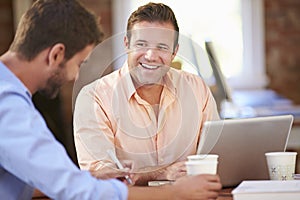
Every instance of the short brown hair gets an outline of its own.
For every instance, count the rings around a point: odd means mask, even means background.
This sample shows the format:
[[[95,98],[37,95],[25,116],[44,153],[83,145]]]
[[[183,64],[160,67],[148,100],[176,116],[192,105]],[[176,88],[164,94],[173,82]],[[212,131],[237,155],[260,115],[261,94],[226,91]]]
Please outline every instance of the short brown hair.
[[[88,45],[95,44],[95,45],[101,41],[103,34],[100,30],[95,16],[87,10],[76,0],[37,0],[27,12],[22,17],[18,26],[14,40],[10,48],[10,50],[18,53],[25,59],[29,61],[35,58],[41,51],[58,43],[62,43],[66,46],[65,59],[69,59]]]
[[[130,41],[131,34],[130,36],[130,32],[132,28],[135,24],[143,21],[152,22],[158,22],[162,23],[167,22],[171,22],[176,32],[175,38],[174,49],[178,43],[179,27],[174,13],[170,7],[164,4],[160,3],[153,3],[151,2],[149,3],[139,7],[138,9],[131,14],[128,20],[127,25],[127,36]]]

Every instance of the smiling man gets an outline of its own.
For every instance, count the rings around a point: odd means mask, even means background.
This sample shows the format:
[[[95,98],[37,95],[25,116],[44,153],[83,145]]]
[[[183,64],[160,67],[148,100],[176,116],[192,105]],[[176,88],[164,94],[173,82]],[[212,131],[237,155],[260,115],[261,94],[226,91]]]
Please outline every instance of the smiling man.
[[[172,68],[170,66],[178,51],[179,28],[173,11],[167,5],[156,3],[150,3],[140,7],[128,18],[127,33],[124,39],[124,43],[127,51],[128,59],[120,69],[85,86],[80,92],[76,101],[74,113],[74,136],[80,168],[92,171],[93,175],[99,178],[116,177],[124,176],[124,171],[118,170],[113,162],[106,153],[108,149],[112,149],[118,158],[131,163],[131,170],[129,174],[136,185],[145,185],[152,180],[175,180],[187,174],[184,163],[188,155],[195,154],[203,122],[219,118],[214,98],[209,89],[202,79],[196,75]],[[203,181],[210,182],[205,179]]]
[[[92,50],[94,46],[100,42],[102,34],[98,26],[95,16],[87,10],[76,0],[37,0],[32,6],[22,17],[13,42],[8,51],[0,56],[0,198],[7,200],[32,200],[33,191],[36,187],[49,198],[57,200],[79,200],[114,199],[118,200],[133,199],[188,199],[192,197],[196,199],[211,198],[216,198],[221,187],[219,177],[204,175],[184,177],[170,185],[158,187],[140,187],[132,186],[128,187],[120,181],[115,179],[103,180],[96,179],[87,171],[81,171],[69,158],[64,148],[54,137],[31,100],[33,93],[40,92],[51,98],[58,94],[59,89],[65,82],[73,80],[77,77],[80,66]],[[210,188],[205,190],[201,188]]]

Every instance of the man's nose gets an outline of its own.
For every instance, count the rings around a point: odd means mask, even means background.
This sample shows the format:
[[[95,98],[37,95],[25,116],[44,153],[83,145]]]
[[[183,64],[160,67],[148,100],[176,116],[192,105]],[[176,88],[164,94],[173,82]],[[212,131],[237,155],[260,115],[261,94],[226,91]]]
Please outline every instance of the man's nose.
[[[153,48],[148,48],[145,53],[145,58],[150,61],[154,61],[157,60],[158,56],[159,58],[159,54],[158,49],[151,47]]]

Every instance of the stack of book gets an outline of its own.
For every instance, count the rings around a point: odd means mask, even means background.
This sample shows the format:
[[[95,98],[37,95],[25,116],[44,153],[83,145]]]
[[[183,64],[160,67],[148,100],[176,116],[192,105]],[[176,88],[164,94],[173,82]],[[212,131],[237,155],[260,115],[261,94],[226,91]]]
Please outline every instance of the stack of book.
[[[233,199],[236,200],[284,200],[282,199],[289,200],[299,200],[300,198],[300,180],[281,181],[267,180],[263,180],[259,181],[244,181],[236,188],[232,191]]]

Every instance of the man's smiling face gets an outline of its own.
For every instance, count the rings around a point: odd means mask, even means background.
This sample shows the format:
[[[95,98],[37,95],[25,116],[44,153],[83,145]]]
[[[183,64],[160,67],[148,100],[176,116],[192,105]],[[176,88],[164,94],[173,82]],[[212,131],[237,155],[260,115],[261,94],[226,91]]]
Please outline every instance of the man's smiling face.
[[[131,76],[135,84],[140,86],[145,85],[159,84],[161,82],[162,78],[168,71],[172,61],[176,55],[178,47],[174,48],[175,31],[172,24],[170,23],[148,22],[144,21],[145,22],[136,23],[133,27],[131,31],[131,37],[129,42],[127,36],[125,39],[125,44],[128,50],[128,64]]]

